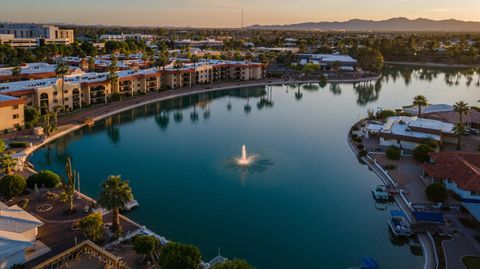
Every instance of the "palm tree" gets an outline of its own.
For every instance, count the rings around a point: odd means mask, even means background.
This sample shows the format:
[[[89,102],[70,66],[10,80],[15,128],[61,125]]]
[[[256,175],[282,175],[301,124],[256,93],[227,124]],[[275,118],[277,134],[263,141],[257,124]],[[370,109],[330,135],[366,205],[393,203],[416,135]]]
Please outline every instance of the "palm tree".
[[[454,127],[452,131],[457,137],[457,150],[461,150],[461,138],[464,134],[466,130],[466,129],[464,125],[465,124],[457,123]]]
[[[58,124],[58,113],[59,111],[63,111],[65,110],[65,106],[61,105],[55,105],[53,108],[54,125],[54,128],[57,128]]]
[[[161,54],[155,61],[155,66],[159,68],[159,70],[161,66],[164,72],[165,71],[165,67],[168,62],[168,57],[164,55]]]
[[[462,124],[463,124],[463,116],[468,114],[468,112],[470,109],[469,105],[466,102],[462,101],[458,101],[460,102],[456,102],[453,107],[454,111],[458,113],[459,117],[459,123]]]
[[[193,55],[190,59],[191,61],[194,65],[194,69],[196,69],[196,65],[199,61],[200,59],[197,55]]]
[[[111,62],[108,68],[109,72],[109,73],[107,76],[107,80],[110,84],[112,93],[116,93],[117,91],[116,83],[117,83],[119,77],[117,73],[118,69],[117,63],[118,63],[117,59],[113,54],[110,60]]]
[[[17,163],[17,160],[11,157],[11,155],[7,154],[6,154],[2,156],[0,160],[1,167],[2,167],[5,174],[11,174],[13,170]]]
[[[57,64],[55,71],[57,77],[61,77],[62,79],[62,105],[66,105],[64,103],[64,93],[65,75],[68,73],[69,69],[68,65],[62,62],[62,63]]]
[[[428,105],[428,101],[426,97],[422,95],[418,95],[413,98],[413,105],[418,107],[418,117],[421,117],[421,110],[423,106],[427,106]]]
[[[102,183],[102,191],[99,198],[98,203],[103,207],[107,209],[112,211],[112,225],[113,231],[117,234],[121,232],[119,210],[126,207],[127,203],[133,200],[133,196],[132,191],[127,181],[122,181],[121,176],[115,176],[111,175],[107,180]]]

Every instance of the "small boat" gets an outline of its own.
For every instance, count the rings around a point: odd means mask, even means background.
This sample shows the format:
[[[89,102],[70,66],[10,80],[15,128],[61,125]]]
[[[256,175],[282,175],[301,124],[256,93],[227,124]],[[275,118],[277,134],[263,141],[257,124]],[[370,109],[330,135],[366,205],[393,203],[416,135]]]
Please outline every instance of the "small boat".
[[[131,201],[127,203],[123,209],[124,210],[129,211],[134,208],[139,206],[139,204],[137,200],[131,200]]]
[[[404,212],[400,210],[392,210],[390,219],[388,222],[389,227],[393,234],[397,237],[407,237],[411,236],[410,226],[407,220],[406,216]]]
[[[387,186],[383,185],[377,185],[372,191],[373,197],[378,201],[389,201],[391,198],[391,196],[389,192],[388,191]]]

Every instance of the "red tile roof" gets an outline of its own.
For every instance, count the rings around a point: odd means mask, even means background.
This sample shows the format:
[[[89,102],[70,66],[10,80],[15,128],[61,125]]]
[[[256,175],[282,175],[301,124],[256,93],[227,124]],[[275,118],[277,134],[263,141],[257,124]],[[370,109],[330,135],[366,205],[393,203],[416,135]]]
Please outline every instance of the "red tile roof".
[[[423,167],[424,171],[431,177],[442,179],[448,179],[454,181],[459,188],[469,191],[480,191],[480,154],[464,153],[441,152],[439,153],[431,153],[430,156],[433,163],[424,164]]]

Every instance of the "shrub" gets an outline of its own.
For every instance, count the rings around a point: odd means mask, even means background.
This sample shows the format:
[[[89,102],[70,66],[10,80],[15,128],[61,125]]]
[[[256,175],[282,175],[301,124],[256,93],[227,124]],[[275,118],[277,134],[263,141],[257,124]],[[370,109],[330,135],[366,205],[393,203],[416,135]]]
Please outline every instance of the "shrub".
[[[10,148],[27,148],[32,144],[29,142],[10,142],[9,145]]]
[[[156,237],[147,235],[138,235],[140,236],[135,236],[132,240],[133,244],[133,248],[136,253],[141,254],[146,256],[151,254],[156,250],[157,250],[160,245],[160,242]]]
[[[357,144],[357,148],[360,150],[365,149],[364,145],[362,144]]]
[[[5,149],[5,143],[1,138],[0,140],[0,152],[3,152]]]
[[[414,159],[418,161],[419,162],[423,163],[429,160],[429,153],[433,152],[434,150],[433,148],[426,144],[420,144],[414,149],[413,154]]]
[[[395,147],[390,147],[386,150],[386,154],[387,158],[391,159],[392,160],[399,160],[401,155],[401,150]]]
[[[103,227],[104,225],[102,216],[100,212],[96,212],[89,215],[80,220],[79,225],[81,232],[89,239],[95,242],[98,242],[103,240],[104,232]]]
[[[200,252],[198,248],[192,245],[183,244],[175,242],[170,242],[163,247],[159,259],[159,264],[161,268],[172,269],[182,268],[183,269],[197,269],[200,263],[201,259]]]
[[[398,114],[395,111],[391,110],[383,110],[378,113],[377,114],[377,118],[381,119],[385,119],[392,116],[396,116]]]
[[[220,263],[214,266],[213,269],[254,269],[254,267],[249,264],[244,260],[240,259],[234,259],[232,260],[228,260],[222,263]]]
[[[428,185],[425,191],[426,195],[427,195],[428,199],[434,202],[442,202],[442,203],[446,201],[448,197],[448,192],[443,183],[433,183],[429,185]]]
[[[14,197],[23,193],[26,187],[26,183],[24,178],[18,175],[8,175],[3,177],[0,181],[0,192],[8,199],[10,199]]]
[[[26,198],[23,199],[18,202],[18,204],[19,206],[24,209],[28,207],[29,202],[30,201]]]
[[[363,149],[359,151],[358,156],[360,158],[366,156],[367,156],[368,153],[367,150]]]
[[[27,178],[27,186],[30,188],[34,188],[34,187],[36,183],[38,188],[43,187],[52,188],[56,186],[60,183],[60,177],[55,173],[51,171],[47,170],[42,170],[41,172],[32,175]]]

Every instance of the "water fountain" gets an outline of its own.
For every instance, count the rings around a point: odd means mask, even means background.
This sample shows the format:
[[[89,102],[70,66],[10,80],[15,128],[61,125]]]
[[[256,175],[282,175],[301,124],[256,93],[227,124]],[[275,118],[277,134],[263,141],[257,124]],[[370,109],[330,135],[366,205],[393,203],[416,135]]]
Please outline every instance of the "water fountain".
[[[247,154],[246,147],[244,144],[242,147],[242,152],[241,157],[236,159],[237,164],[241,166],[247,166],[249,165],[255,160],[256,156],[254,155],[248,156]]]

